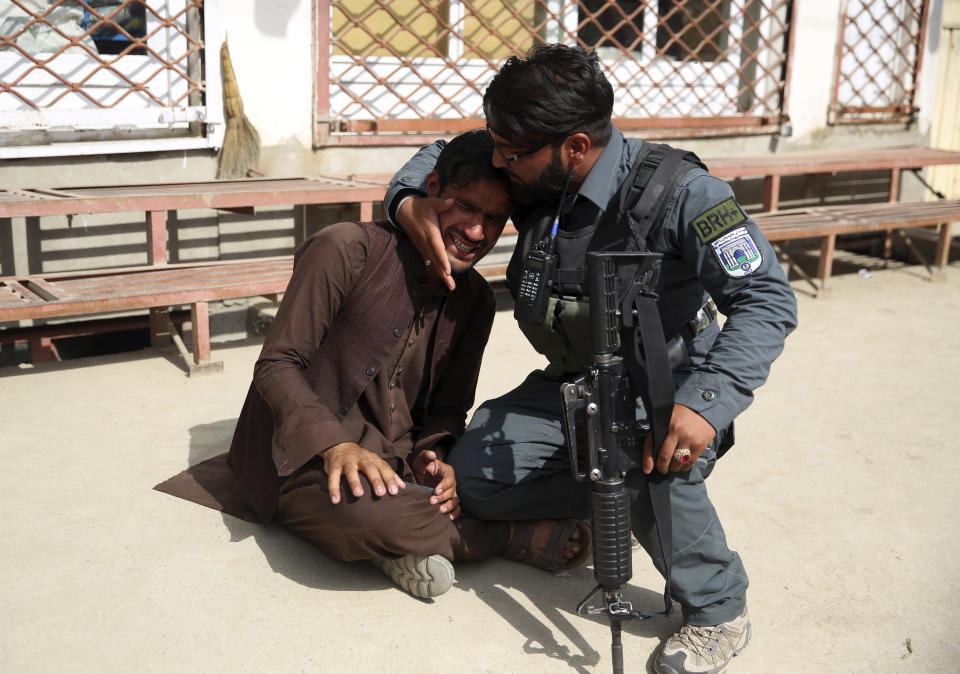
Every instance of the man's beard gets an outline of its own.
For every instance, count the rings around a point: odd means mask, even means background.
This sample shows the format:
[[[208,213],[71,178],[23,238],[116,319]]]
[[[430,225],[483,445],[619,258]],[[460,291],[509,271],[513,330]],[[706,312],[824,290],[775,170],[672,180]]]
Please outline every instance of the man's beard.
[[[567,171],[561,160],[559,148],[553,148],[552,160],[535,179],[529,183],[511,183],[511,194],[516,203],[528,207],[533,207],[539,205],[558,201],[562,194],[567,176]]]

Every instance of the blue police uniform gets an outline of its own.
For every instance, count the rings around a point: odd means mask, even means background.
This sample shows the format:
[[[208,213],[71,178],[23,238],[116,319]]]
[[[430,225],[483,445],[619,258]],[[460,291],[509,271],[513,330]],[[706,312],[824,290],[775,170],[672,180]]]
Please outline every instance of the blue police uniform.
[[[704,486],[720,451],[732,444],[732,420],[749,405],[797,321],[796,298],[768,241],[736,201],[730,186],[698,167],[685,173],[666,202],[661,223],[655,224],[647,239],[648,248],[663,255],[657,290],[658,306],[667,339],[679,334],[685,339],[691,362],[674,371],[675,401],[697,412],[717,430],[717,436],[691,470],[670,475],[673,533],[672,594],[682,607],[685,623],[713,626],[733,619],[743,611],[748,578],[738,554],[728,548],[725,535]],[[485,519],[527,519],[585,517],[588,512],[588,485],[573,480],[560,420],[560,385],[582,371],[589,358],[588,298],[582,274],[585,249],[622,250],[630,248],[632,232],[617,212],[620,191],[644,142],[625,138],[614,128],[611,138],[577,192],[564,197],[556,243],[558,266],[548,318],[543,326],[521,325],[533,345],[551,360],[548,368],[531,373],[518,388],[479,407],[450,456],[464,510]],[[421,149],[394,177],[384,202],[388,213],[393,213],[404,195],[425,192],[424,181],[443,145],[439,142]],[[664,570],[642,470],[633,469],[626,478],[632,493],[632,529],[662,574]],[[542,235],[542,211],[518,209],[512,216],[520,236],[508,272],[508,284],[514,293],[522,259]],[[722,331],[716,321],[690,329],[711,298],[725,318]]]

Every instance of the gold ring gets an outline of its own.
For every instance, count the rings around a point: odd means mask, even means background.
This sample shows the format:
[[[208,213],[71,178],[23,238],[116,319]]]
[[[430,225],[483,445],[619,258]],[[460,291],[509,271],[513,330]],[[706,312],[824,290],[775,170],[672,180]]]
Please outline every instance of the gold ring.
[[[677,448],[674,453],[674,459],[680,463],[686,463],[690,461],[691,455],[691,450],[688,448]]]

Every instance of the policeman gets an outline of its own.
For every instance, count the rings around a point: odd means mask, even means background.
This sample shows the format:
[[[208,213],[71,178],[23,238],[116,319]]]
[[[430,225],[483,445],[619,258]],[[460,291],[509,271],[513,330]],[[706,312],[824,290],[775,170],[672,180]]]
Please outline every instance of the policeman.
[[[683,610],[684,626],[661,646],[653,666],[660,673],[719,672],[748,642],[751,630],[746,608],[747,575],[738,554],[728,548],[724,532],[703,484],[719,456],[733,444],[733,419],[749,405],[797,321],[795,297],[769,243],[737,202],[729,186],[697,165],[679,173],[645,240],[638,243],[621,207],[621,189],[646,143],[624,137],[611,123],[613,92],[596,55],[574,46],[537,44],[525,58],[509,57],[484,93],[487,128],[496,145],[492,162],[510,175],[517,208],[512,217],[520,235],[506,277],[515,301],[531,250],[555,254],[544,317],[519,323],[531,344],[551,362],[545,370],[534,371],[513,391],[481,405],[448,459],[457,473],[462,508],[480,519],[578,518],[588,514],[588,487],[573,478],[561,425],[559,388],[590,365],[589,299],[585,282],[586,252],[647,249],[663,254],[657,289],[659,311],[666,339],[682,336],[690,357],[687,365],[674,370],[675,402],[666,438],[655,452],[648,434],[637,468],[629,473],[632,530],[662,574],[665,569],[644,484],[653,469],[669,476],[673,543],[671,593]],[[443,144],[440,140],[417,153],[393,178],[384,203],[389,216],[406,231],[422,254],[452,285],[436,226],[436,215],[452,204],[425,196],[424,180]],[[716,319],[716,309],[726,317],[722,331]],[[558,229],[551,237],[550,225],[557,214]]]

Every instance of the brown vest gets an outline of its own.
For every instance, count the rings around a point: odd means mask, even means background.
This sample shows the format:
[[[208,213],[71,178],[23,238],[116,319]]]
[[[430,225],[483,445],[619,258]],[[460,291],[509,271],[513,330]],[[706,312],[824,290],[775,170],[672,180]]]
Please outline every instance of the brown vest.
[[[318,398],[332,412],[342,419],[357,401],[366,387],[387,362],[397,343],[394,326],[408,325],[414,318],[415,293],[419,292],[418,278],[422,273],[422,259],[408,240],[398,238],[386,223],[361,223],[369,238],[366,264],[360,280],[350,293],[329,331],[303,373]],[[282,479],[300,468],[316,454],[315,448],[303,447],[287,453],[272,445],[273,413],[252,384],[239,417],[230,450],[229,463],[247,498],[266,523],[272,519]],[[457,321],[469,315],[471,303],[487,284],[478,273],[472,270],[458,279],[457,288],[447,299],[435,331],[427,394],[445,367],[454,340]],[[304,242],[295,255],[295,264],[313,242],[312,238]]]

